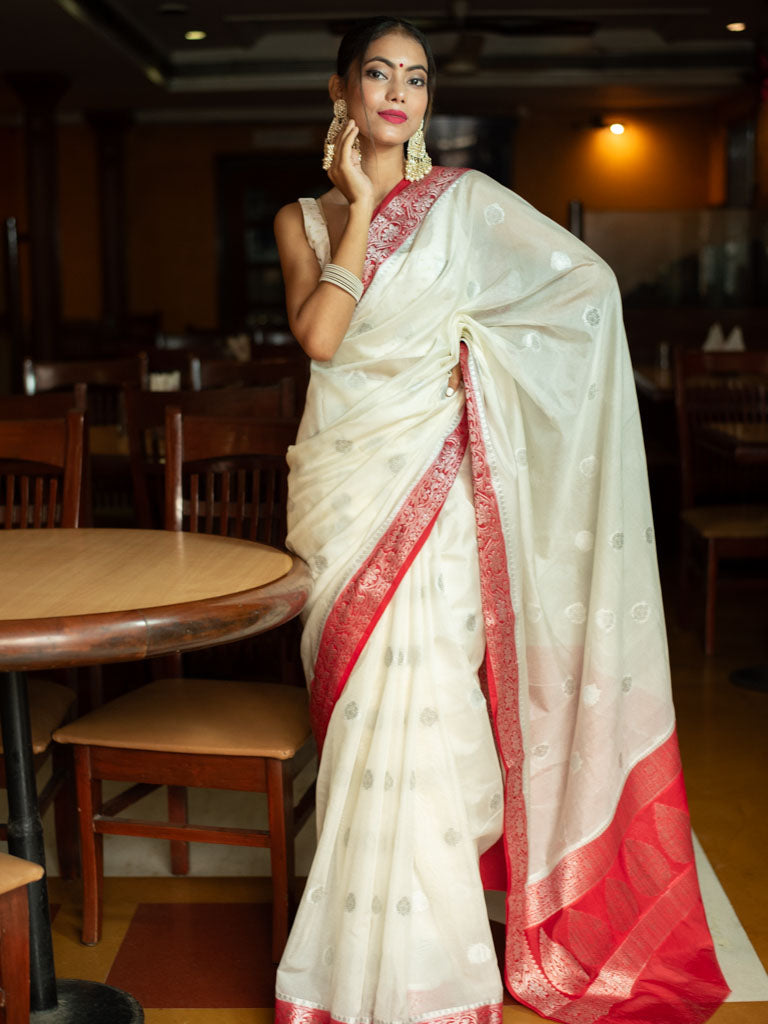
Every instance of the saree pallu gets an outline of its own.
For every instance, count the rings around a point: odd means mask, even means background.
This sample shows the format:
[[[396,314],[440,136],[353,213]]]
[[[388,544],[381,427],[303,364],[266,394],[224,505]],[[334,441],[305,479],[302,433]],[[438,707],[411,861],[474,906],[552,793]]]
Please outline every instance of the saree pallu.
[[[424,181],[396,190],[372,220],[364,277],[365,291],[343,342],[331,362],[314,364],[297,444],[290,451],[289,546],[308,562],[315,578],[301,642],[315,729],[322,754],[317,782],[318,848],[277,979],[277,1022],[494,1022],[501,1019],[502,988],[482,888],[506,891],[505,981],[514,998],[565,1024],[695,1024],[706,1019],[727,994],[701,905],[674,725],[664,625],[638,410],[613,273],[592,251],[515,195],[477,172],[436,168]],[[446,380],[460,360],[465,387],[446,397]]]

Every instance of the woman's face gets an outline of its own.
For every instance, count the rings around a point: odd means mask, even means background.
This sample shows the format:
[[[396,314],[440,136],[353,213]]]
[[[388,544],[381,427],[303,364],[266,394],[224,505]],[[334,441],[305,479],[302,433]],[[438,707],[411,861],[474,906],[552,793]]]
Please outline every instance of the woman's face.
[[[427,73],[427,58],[422,46],[408,34],[394,32],[376,39],[368,48],[362,60],[360,77],[356,64],[350,70],[344,93],[350,118],[354,119],[363,137],[372,139],[377,145],[392,145],[404,143],[417,131],[425,115],[428,103]]]

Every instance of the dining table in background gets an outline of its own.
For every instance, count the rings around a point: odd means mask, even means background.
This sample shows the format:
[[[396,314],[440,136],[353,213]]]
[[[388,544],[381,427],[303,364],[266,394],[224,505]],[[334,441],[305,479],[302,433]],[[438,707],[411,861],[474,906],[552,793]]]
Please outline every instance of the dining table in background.
[[[306,564],[287,553],[247,541],[213,535],[166,531],[96,529],[0,530],[0,699],[9,809],[8,840],[10,852],[45,866],[42,824],[39,816],[30,732],[26,671],[136,660],[225,643],[264,632],[296,616],[305,603],[311,580]],[[142,1009],[132,996],[108,985],[73,979],[55,980],[46,877],[30,886],[31,1020],[37,1024],[134,1024],[143,1020]]]

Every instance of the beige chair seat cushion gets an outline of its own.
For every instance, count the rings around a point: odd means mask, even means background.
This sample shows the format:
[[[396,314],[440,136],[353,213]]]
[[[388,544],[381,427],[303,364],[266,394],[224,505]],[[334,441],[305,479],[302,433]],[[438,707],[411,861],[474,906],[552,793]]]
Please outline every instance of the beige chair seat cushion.
[[[768,538],[768,506],[752,505],[735,505],[733,506],[704,506],[687,509],[682,512],[682,520],[707,539],[721,538],[726,539],[753,539]]]
[[[35,863],[4,853],[0,853],[0,894],[5,894],[42,878],[44,871],[43,867]]]
[[[62,724],[76,699],[76,693],[68,687],[47,680],[30,678],[28,682],[28,690],[33,751],[37,754],[44,752],[51,743],[52,733]],[[0,737],[0,752],[3,752],[2,741]]]
[[[187,753],[201,753],[231,756],[262,756],[284,760],[291,758],[311,735],[307,693],[303,688],[243,681],[175,678],[153,682],[112,701],[58,730],[53,737],[63,743]]]

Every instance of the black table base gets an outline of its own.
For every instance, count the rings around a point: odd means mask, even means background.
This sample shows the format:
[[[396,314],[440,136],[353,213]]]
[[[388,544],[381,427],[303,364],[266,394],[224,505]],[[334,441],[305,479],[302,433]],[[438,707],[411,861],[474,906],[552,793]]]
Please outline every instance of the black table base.
[[[30,1016],[30,1024],[142,1024],[144,1016],[141,1006],[130,994],[100,983],[78,980],[63,979],[57,982],[58,998],[58,1005],[51,1009],[32,1012]]]
[[[47,886],[45,874],[42,879],[29,885],[30,970],[31,1021],[37,1024],[67,1024],[71,1021],[81,1024],[139,1024],[144,1018],[140,1005],[132,996],[103,984],[74,980],[57,981],[55,977]],[[0,673],[0,705],[9,813],[8,822],[8,848],[10,853],[45,867],[43,830],[39,812],[32,749],[26,676],[21,672]]]

